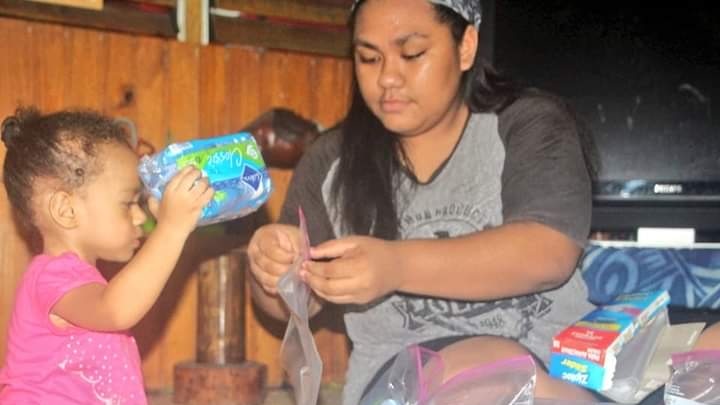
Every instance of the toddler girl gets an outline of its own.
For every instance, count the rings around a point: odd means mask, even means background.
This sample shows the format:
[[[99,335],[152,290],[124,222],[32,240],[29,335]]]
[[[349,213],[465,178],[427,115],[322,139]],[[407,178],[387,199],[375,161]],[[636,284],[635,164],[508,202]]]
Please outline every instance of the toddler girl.
[[[32,108],[25,108],[3,121],[1,138],[7,149],[3,169],[3,180],[18,225],[37,250],[18,287],[8,332],[8,348],[4,367],[0,371],[0,404],[146,404],[139,354],[135,340],[127,331],[144,316],[156,300],[173,269],[189,234],[195,227],[203,207],[212,197],[213,191],[197,169],[186,167],[168,183],[162,201],[149,200],[149,208],[157,220],[157,226],[141,247],[142,229],[146,214],[139,204],[142,188],[137,172],[138,159],[120,126],[111,119],[93,112],[65,111],[44,115]],[[109,282],[96,268],[97,260],[128,262]]]

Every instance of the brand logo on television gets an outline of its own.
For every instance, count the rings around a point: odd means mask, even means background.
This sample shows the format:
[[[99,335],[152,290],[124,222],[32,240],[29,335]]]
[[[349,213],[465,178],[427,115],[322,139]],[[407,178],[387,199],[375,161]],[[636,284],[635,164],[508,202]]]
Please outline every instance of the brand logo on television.
[[[666,184],[658,183],[653,185],[653,192],[656,194],[679,194],[683,192],[683,188],[682,184]]]

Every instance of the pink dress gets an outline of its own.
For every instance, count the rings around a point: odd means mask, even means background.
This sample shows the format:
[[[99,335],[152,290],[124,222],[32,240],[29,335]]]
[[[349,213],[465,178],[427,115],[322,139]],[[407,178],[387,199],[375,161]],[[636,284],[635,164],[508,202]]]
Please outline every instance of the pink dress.
[[[147,405],[143,383],[139,353],[135,340],[126,332],[97,332],[71,326],[64,329],[57,328],[49,320],[50,310],[59,299],[70,290],[84,284],[95,283],[108,284],[104,278],[95,267],[84,262],[71,252],[55,257],[40,255],[35,257],[23,277],[18,288],[8,331],[8,347],[5,364],[0,373],[0,386],[5,385],[0,392],[0,404],[25,405],[130,404]]]

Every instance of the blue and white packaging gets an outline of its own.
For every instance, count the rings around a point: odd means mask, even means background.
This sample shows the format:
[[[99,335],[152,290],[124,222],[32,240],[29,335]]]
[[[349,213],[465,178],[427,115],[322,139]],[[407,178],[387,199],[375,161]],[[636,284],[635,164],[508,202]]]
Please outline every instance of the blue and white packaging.
[[[141,159],[138,170],[142,181],[149,192],[155,197],[160,199],[167,182],[179,171],[186,166],[192,165],[199,169],[208,180],[210,185],[215,191],[214,197],[208,205],[204,207],[198,226],[212,224],[245,216],[255,211],[267,201],[272,190],[271,180],[256,141],[250,133],[240,132],[221,136],[171,144],[161,151],[151,156],[145,156]]]

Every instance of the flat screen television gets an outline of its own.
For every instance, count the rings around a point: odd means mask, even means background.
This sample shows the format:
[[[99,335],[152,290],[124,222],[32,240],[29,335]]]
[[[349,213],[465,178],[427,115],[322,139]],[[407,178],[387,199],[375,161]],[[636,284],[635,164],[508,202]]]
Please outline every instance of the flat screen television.
[[[566,98],[590,128],[599,160],[598,174],[593,186],[593,228],[597,230],[620,231],[646,227],[688,227],[714,238],[720,229],[720,2],[687,1],[666,6],[651,6],[636,2],[601,2],[503,0],[486,2],[489,16],[484,43],[490,42],[488,56],[499,69],[523,83],[543,88]]]

